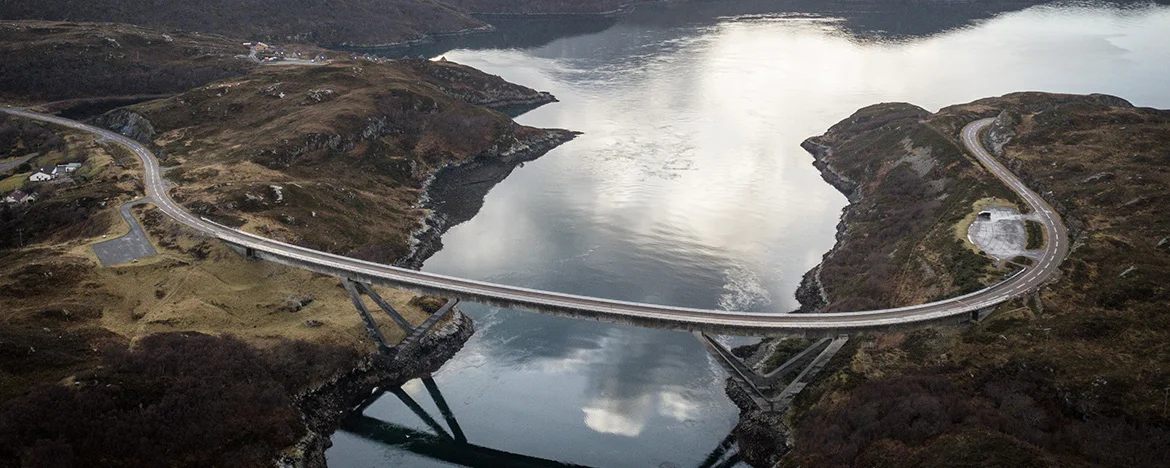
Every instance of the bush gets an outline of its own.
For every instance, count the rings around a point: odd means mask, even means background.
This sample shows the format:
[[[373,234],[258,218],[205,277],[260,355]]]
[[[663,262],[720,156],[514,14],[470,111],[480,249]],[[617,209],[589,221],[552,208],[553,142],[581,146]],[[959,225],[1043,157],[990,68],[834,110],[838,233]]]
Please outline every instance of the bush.
[[[78,376],[76,386],[45,385],[0,407],[0,466],[21,466],[51,460],[62,466],[269,466],[279,450],[292,445],[303,430],[291,394],[316,377],[335,370],[353,356],[332,348],[287,342],[266,353],[257,350],[236,338],[174,333],[145,337],[133,351],[113,347],[104,351],[103,366],[91,374]]]

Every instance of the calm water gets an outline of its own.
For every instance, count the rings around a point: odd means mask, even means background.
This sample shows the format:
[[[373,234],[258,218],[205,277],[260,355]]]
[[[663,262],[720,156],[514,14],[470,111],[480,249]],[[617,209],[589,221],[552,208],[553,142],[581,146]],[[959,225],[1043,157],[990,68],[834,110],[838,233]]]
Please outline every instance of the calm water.
[[[747,1],[690,8],[645,8],[620,20],[595,20],[572,27],[543,24],[530,36],[514,33],[467,40],[474,46],[441,45],[432,52],[558,96],[563,101],[520,116],[520,123],[585,131],[584,136],[519,169],[490,193],[479,215],[444,235],[445,248],[426,263],[424,270],[529,287],[637,301],[700,307],[785,312],[797,306],[792,295],[801,277],[830,248],[844,198],[821,179],[798,144],[868,104],[906,100],[930,109],[1020,90],[1116,94],[1143,106],[1170,108],[1170,8],[1069,5],[990,15],[986,10],[899,6],[868,11]],[[477,335],[434,378],[471,444],[511,453],[595,466],[697,466],[730,433],[738,414],[723,392],[724,375],[690,335],[569,320],[466,304],[460,307],[477,321]],[[427,438],[432,429],[390,393],[377,399],[335,435],[327,458],[333,466],[440,466],[444,463],[413,452],[458,451]],[[421,381],[404,389],[442,425],[443,419]],[[482,453],[463,453],[482,462]]]

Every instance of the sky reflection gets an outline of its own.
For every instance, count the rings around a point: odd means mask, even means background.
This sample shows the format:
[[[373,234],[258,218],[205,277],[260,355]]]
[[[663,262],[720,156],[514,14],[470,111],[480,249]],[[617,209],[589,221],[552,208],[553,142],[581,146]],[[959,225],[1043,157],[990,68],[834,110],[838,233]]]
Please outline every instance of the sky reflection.
[[[1076,6],[1030,8],[925,37],[858,30],[858,24],[896,25],[908,31],[937,29],[937,17],[843,12],[822,17],[725,10],[704,3],[705,16],[671,22],[651,14],[624,19],[604,31],[555,40],[527,50],[454,50],[445,57],[557,95],[563,101],[520,116],[522,124],[582,130],[584,136],[519,169],[490,192],[479,215],[444,235],[445,248],[426,263],[424,270],[530,287],[620,299],[697,307],[784,312],[797,307],[792,295],[801,277],[831,247],[844,197],[822,181],[799,144],[867,104],[908,101],[930,109],[1020,90],[1116,94],[1141,106],[1170,107],[1170,9],[1161,6],[1123,9]],[[463,304],[479,329],[465,349],[436,376],[470,438],[480,444],[573,462],[609,466],[656,466],[661,463],[694,464],[719,443],[734,423],[737,412],[723,394],[723,376],[691,335],[598,324]],[[330,450],[330,460],[359,460],[368,448],[343,437],[343,448]],[[385,419],[407,418],[391,399],[372,406],[366,413]]]

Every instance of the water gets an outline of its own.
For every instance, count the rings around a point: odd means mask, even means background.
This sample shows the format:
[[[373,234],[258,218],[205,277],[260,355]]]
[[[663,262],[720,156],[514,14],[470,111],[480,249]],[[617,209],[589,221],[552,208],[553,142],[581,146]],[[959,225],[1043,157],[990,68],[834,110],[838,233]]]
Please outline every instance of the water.
[[[497,37],[467,39],[484,50],[443,43],[429,51],[558,96],[563,101],[520,116],[521,124],[582,130],[585,135],[522,167],[489,194],[479,215],[444,235],[445,248],[426,263],[424,270],[535,288],[662,304],[782,313],[797,307],[792,294],[801,278],[831,246],[844,197],[822,181],[799,143],[871,103],[906,100],[929,109],[1020,90],[1115,94],[1143,106],[1170,108],[1170,8],[1090,5],[1041,6],[992,16],[995,7],[832,6],[743,1],[685,7],[644,7],[630,17],[586,22],[573,28],[544,24],[528,37],[510,30]],[[724,394],[723,374],[689,334],[599,324],[463,304],[479,330],[465,348],[434,377],[470,443],[516,454],[595,466],[696,466],[721,443],[736,422],[737,411]],[[353,421],[337,433],[327,456],[333,466],[447,466],[411,451],[459,452],[488,465],[481,453],[417,441],[432,429],[389,393],[362,411],[366,425]],[[442,424],[443,418],[418,380],[404,389]],[[414,429],[405,432],[379,422]]]

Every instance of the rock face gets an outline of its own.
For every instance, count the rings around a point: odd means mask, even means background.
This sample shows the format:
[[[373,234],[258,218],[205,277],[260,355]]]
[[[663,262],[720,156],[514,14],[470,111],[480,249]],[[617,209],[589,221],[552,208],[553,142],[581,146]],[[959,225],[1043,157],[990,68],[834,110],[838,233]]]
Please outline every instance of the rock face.
[[[421,340],[416,348],[407,354],[390,357],[375,355],[368,358],[358,367],[311,391],[298,397],[298,406],[302,412],[302,420],[310,432],[297,444],[295,453],[287,455],[278,460],[278,466],[289,468],[326,468],[325,451],[331,445],[330,438],[350,410],[376,393],[378,389],[398,386],[421,375],[436,371],[459,350],[474,332],[472,320],[456,310],[448,323],[441,325]]]
[[[1017,112],[1010,110],[1003,110],[996,118],[984,136],[984,144],[997,156],[1003,156],[1003,150],[1004,146],[1011,142],[1016,135],[1016,129],[1020,123],[1020,117]]]
[[[144,144],[150,145],[156,136],[156,132],[152,122],[142,115],[135,112],[123,109],[119,109],[98,117],[95,121],[96,125],[108,128]]]

